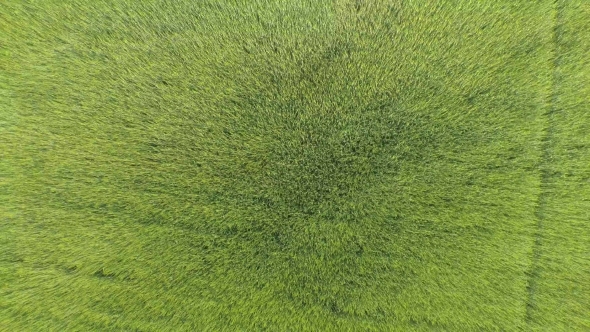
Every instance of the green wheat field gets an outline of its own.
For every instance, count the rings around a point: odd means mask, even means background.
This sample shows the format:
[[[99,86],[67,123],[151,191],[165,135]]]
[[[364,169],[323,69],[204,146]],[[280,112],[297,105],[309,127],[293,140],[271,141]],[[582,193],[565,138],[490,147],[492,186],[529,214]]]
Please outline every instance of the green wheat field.
[[[0,331],[590,331],[590,0],[135,0],[4,0],[0,2]]]

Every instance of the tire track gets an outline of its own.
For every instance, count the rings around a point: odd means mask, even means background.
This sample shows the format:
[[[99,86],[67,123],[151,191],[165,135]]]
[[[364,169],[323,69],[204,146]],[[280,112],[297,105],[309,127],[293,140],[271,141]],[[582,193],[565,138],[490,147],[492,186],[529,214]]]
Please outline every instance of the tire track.
[[[547,124],[541,141],[542,145],[542,153],[539,167],[540,169],[540,190],[535,213],[537,220],[533,250],[533,256],[528,280],[527,291],[528,295],[526,303],[526,313],[525,320],[528,326],[534,318],[532,316],[535,309],[536,292],[538,287],[538,279],[540,276],[540,261],[543,244],[543,232],[546,215],[546,204],[550,196],[551,182],[554,175],[554,171],[551,166],[551,150],[553,145],[555,114],[557,111],[558,85],[560,80],[558,70],[560,63],[560,58],[559,49],[562,19],[562,13],[564,5],[563,1],[555,0],[553,6],[552,19],[553,23],[552,40],[552,60],[551,91],[550,95],[549,106],[545,114]]]

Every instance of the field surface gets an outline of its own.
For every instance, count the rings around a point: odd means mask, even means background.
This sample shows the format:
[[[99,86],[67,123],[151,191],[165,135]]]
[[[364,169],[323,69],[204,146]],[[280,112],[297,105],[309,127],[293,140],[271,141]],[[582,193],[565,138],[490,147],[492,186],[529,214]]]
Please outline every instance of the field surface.
[[[0,5],[0,331],[590,331],[590,2],[586,0],[489,1],[287,0],[98,0],[3,0]]]

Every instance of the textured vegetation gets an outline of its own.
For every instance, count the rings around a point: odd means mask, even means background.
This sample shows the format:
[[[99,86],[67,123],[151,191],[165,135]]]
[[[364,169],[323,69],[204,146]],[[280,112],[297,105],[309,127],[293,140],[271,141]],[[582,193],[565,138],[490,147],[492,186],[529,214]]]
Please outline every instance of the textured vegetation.
[[[521,330],[578,331],[590,328],[590,3],[584,0],[494,1],[294,0],[4,1],[0,5],[0,331],[79,331],[102,330],[151,331],[210,331]]]

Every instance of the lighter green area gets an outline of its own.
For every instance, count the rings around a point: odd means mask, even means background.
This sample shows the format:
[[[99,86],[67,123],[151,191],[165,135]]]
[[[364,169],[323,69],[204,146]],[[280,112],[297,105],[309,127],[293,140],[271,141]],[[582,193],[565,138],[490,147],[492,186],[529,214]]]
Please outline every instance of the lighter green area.
[[[28,1],[6,0],[0,6],[0,331],[520,331],[590,331],[590,1],[365,0],[270,0]]]

